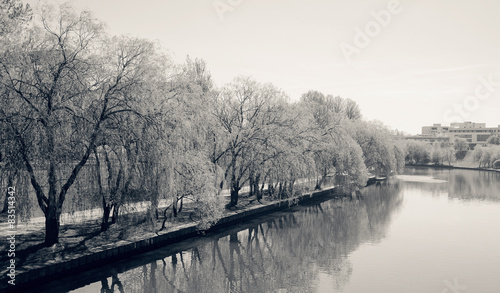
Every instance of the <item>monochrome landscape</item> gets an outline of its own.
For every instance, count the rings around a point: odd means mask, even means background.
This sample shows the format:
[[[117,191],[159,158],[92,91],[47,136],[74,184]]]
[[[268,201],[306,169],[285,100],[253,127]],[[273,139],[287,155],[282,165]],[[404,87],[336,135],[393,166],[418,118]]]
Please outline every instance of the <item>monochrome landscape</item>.
[[[433,2],[429,0],[323,1],[208,0],[204,1],[46,1],[0,0],[0,238],[0,292],[498,292],[500,288],[500,151],[500,58],[499,21],[500,3],[494,0]]]

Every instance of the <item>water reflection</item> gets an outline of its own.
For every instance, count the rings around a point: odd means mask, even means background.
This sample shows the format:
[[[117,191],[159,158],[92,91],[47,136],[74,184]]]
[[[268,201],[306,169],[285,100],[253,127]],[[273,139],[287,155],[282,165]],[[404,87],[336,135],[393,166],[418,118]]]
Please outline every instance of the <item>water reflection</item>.
[[[395,180],[379,186],[373,186],[358,194],[358,200],[332,200],[292,209],[269,217],[264,221],[252,221],[242,229],[236,228],[215,235],[207,236],[193,244],[191,249],[174,251],[159,259],[157,254],[153,260],[139,265],[121,264],[101,272],[101,276],[86,288],[80,289],[84,292],[90,288],[100,288],[100,292],[292,292],[316,292],[320,274],[329,274],[335,289],[340,289],[348,283],[353,269],[348,257],[359,245],[368,242],[379,242],[385,235],[393,213],[401,206],[400,186]]]
[[[500,173],[485,171],[464,170],[456,169],[442,169],[420,168],[406,168],[404,175],[431,176],[434,178],[444,180],[448,182],[447,184],[441,184],[421,182],[404,182],[405,187],[410,188],[424,189],[431,192],[436,195],[447,192],[449,197],[466,201],[477,200],[492,201],[496,202],[500,201],[500,191],[498,188],[500,181]]]
[[[115,287],[117,290],[117,292],[124,292],[123,287],[123,286],[117,275],[117,274],[116,270],[111,270],[110,272],[112,276],[111,279],[111,285],[109,285],[108,280],[107,278],[103,277],[100,282],[101,282],[101,293],[108,293],[115,292]]]
[[[500,268],[500,239],[497,232],[500,228],[500,173],[422,168],[407,168],[403,177],[364,189],[351,199],[333,200],[293,208],[257,219],[202,237],[181,242],[55,282],[49,283],[32,290],[31,292],[107,292],[341,292],[444,292],[443,281],[456,279],[475,292],[499,292],[500,284],[496,275]]]

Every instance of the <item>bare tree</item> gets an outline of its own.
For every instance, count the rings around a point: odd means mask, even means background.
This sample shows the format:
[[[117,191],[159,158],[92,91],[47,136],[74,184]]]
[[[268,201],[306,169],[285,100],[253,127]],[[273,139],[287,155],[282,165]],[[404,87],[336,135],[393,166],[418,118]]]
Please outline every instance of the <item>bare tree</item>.
[[[45,215],[46,223],[45,244],[49,246],[58,242],[60,216],[66,195],[82,168],[86,164],[107,121],[117,116],[137,111],[133,108],[134,102],[137,98],[135,88],[140,87],[142,78],[147,72],[144,65],[152,48],[139,41],[123,46],[107,39],[103,32],[101,24],[87,11],[76,13],[66,4],[55,9],[45,5],[40,8],[37,22],[20,41],[2,49],[0,58],[1,82],[7,92],[6,103],[2,103],[1,120],[14,134],[18,150],[30,178],[40,207]]]

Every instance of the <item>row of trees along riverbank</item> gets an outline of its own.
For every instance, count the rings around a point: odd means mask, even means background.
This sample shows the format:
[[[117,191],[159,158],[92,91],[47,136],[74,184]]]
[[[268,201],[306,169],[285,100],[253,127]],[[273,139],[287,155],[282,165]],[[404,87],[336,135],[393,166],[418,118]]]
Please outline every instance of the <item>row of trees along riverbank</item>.
[[[461,167],[492,168],[500,169],[500,137],[497,135],[493,135],[488,138],[485,146],[476,146],[473,150],[469,150],[469,145],[466,139],[461,138],[455,139],[453,143],[445,142],[436,142],[432,144],[425,142],[415,141],[411,140],[407,142],[406,163],[411,164],[455,165]]]
[[[382,124],[362,120],[358,105],[352,100],[311,91],[303,94],[299,101],[292,102],[285,93],[270,83],[260,83],[248,77],[236,77],[232,83],[219,87],[214,85],[204,60],[187,58],[185,64],[175,64],[155,42],[134,37],[109,35],[100,21],[87,11],[76,11],[66,3],[56,8],[43,4],[34,10],[16,0],[0,2],[0,89],[2,97],[0,108],[2,184],[20,187],[16,195],[18,214],[26,214],[37,205],[45,218],[45,244],[49,246],[58,242],[61,212],[97,206],[102,208],[102,232],[118,220],[121,206],[130,201],[149,201],[148,217],[159,217],[168,211],[157,211],[160,199],[167,199],[170,203],[167,209],[175,216],[182,211],[183,201],[191,200],[205,228],[218,219],[226,203],[219,194],[222,189],[230,189],[229,208],[237,205],[242,186],[250,186],[250,195],[262,199],[265,184],[271,196],[287,197],[299,191],[295,181],[305,178],[319,187],[330,174],[338,174],[340,188],[347,191],[361,188],[366,184],[368,172],[386,175],[404,167],[405,144]]]

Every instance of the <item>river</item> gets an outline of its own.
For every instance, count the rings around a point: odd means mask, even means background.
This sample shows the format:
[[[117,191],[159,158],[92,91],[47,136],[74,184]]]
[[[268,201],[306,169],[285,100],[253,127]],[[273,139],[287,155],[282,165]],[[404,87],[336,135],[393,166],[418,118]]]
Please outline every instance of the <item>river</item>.
[[[311,203],[262,217],[198,238],[188,240],[41,286],[35,292],[278,292],[451,292],[500,292],[500,173],[452,169],[406,168],[404,173],[381,184],[365,188],[357,199],[332,200]]]

